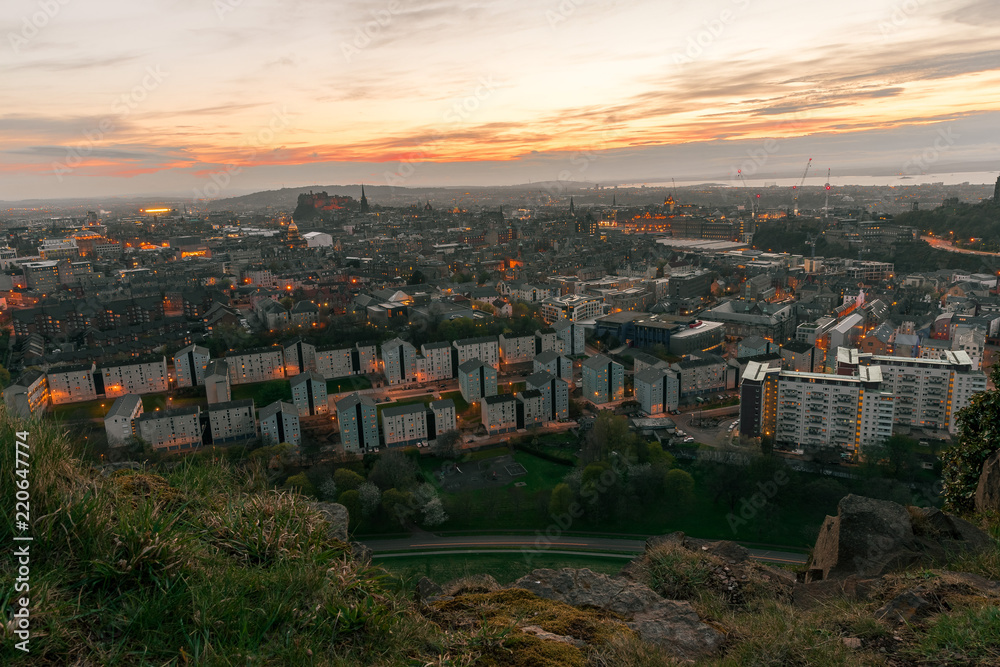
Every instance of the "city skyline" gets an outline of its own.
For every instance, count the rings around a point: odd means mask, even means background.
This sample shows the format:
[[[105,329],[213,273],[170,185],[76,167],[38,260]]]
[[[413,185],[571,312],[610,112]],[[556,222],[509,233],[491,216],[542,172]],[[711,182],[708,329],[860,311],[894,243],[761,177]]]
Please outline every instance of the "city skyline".
[[[0,60],[10,90],[0,105],[0,200],[169,193],[197,199],[326,182],[411,186],[504,185],[557,180],[618,183],[669,179],[732,182],[738,169],[755,181],[796,176],[813,156],[813,185],[834,173],[906,176],[953,171],[988,172],[998,153],[994,129],[1000,116],[1000,58],[987,45],[1000,34],[1000,10],[989,2],[849,2],[836,6],[802,6],[776,0],[729,0],[696,7],[648,2],[458,3],[282,3],[281,8],[247,0],[164,0],[122,9],[79,5],[68,0],[15,3],[0,24],[4,38]],[[967,38],[973,25],[980,40]]]

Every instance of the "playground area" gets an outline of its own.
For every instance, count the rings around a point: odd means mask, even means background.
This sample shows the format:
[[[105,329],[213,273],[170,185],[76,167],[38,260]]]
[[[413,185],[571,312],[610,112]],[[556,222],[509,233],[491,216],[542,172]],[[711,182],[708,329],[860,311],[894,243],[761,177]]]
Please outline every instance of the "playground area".
[[[527,471],[523,465],[515,461],[512,455],[506,454],[497,457],[457,464],[447,463],[434,473],[436,478],[441,484],[444,491],[452,493],[477,490],[490,487],[502,487],[517,479],[515,478],[527,476]]]

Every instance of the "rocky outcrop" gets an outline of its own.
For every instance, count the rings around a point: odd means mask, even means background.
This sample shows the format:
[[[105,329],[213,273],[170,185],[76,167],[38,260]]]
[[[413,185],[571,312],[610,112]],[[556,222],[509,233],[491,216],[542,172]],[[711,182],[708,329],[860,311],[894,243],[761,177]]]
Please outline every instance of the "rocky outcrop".
[[[345,506],[337,503],[323,502],[314,502],[309,505],[319,512],[329,525],[327,532],[328,536],[345,543],[349,541],[348,535],[349,513]]]
[[[975,497],[975,507],[977,512],[1000,511],[1000,451],[996,451],[985,463],[977,487]]]
[[[627,626],[637,632],[640,638],[668,649],[680,659],[691,660],[705,656],[715,651],[724,642],[724,636],[709,625],[703,623],[689,603],[665,599],[643,584],[621,578],[595,573],[587,569],[567,569],[558,570],[540,569],[514,582],[510,587],[526,590],[542,598],[562,602],[576,607],[595,608],[611,612],[623,618]]]
[[[851,576],[874,577],[922,562],[929,564],[958,552],[990,548],[993,542],[987,535],[968,522],[933,508],[906,508],[896,503],[852,495],[840,499],[837,517],[826,517],[815,545],[806,577],[807,581]]]

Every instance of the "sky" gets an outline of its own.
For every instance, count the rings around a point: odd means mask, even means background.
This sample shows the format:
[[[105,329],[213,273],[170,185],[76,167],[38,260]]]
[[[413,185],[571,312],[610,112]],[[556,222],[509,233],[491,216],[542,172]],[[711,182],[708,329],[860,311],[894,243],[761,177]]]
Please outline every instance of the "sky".
[[[700,179],[735,183],[737,171],[756,181],[800,174],[810,157],[817,185],[829,169],[836,174],[915,175],[949,170],[987,172],[1000,169],[1000,4],[993,0],[840,0],[825,3],[779,0],[433,0],[142,0],[4,0],[0,20],[0,200],[169,193],[194,200],[232,196],[263,189],[330,183],[411,186],[522,184],[531,181],[627,182]]]

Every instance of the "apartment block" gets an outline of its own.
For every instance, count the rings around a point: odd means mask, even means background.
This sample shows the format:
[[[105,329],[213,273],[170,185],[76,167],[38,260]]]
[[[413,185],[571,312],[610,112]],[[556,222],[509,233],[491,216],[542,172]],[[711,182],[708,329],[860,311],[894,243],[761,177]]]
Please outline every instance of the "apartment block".
[[[569,382],[573,382],[573,361],[568,357],[554,351],[545,351],[536,355],[533,361],[533,372],[548,372]]]
[[[559,339],[563,340],[563,353],[571,356],[586,354],[585,347],[585,331],[583,326],[573,321],[565,320],[561,320],[553,323],[552,327],[555,331]]]
[[[501,334],[499,338],[500,357],[503,364],[509,364],[526,363],[532,361],[536,353],[535,349],[536,344],[534,335],[524,336],[516,336],[508,337]]]
[[[692,356],[671,365],[671,369],[678,373],[680,385],[679,391],[681,398],[695,397],[700,395],[725,391],[727,387],[727,374],[728,366],[726,360],[716,355],[702,352],[698,357]]]
[[[547,352],[564,353],[567,347],[564,340],[560,337],[554,328],[550,328],[535,331],[535,349],[536,355],[540,353]]]
[[[620,400],[624,397],[624,367],[620,364],[603,355],[597,355],[582,361],[582,398],[598,405]]]
[[[301,439],[299,413],[298,409],[293,405],[282,401],[277,401],[261,409],[260,414],[260,423],[261,439],[266,443],[273,444],[287,442],[297,447],[301,445]]]
[[[166,358],[162,356],[155,356],[142,361],[126,362],[111,362],[103,363],[97,366],[97,371],[102,377],[105,396],[109,398],[116,397],[126,394],[142,394],[166,392],[169,388]]]
[[[888,389],[897,395],[894,419],[897,424],[934,429],[947,429],[951,434],[957,431],[956,417],[958,412],[969,404],[972,395],[987,389],[987,380],[985,374],[975,369],[970,357],[964,350],[946,351],[943,359],[921,359],[861,354],[858,361],[863,365],[880,367]]]
[[[651,416],[670,412],[677,409],[679,402],[679,381],[675,371],[659,368],[649,368],[634,374],[634,385],[635,397],[644,413]]]
[[[139,436],[154,448],[169,451],[176,451],[189,449],[202,445],[201,411],[200,406],[195,405],[163,411],[148,412],[140,415],[136,421]]]
[[[49,392],[47,378],[44,372],[36,370],[30,370],[25,372],[12,384],[3,390],[4,403],[10,411],[23,419],[29,419],[37,412],[44,412],[49,406]]]
[[[551,373],[542,371],[534,373],[525,379],[526,390],[538,390],[542,393],[543,407],[547,421],[562,421],[569,418],[569,401],[570,387],[569,383]]]
[[[214,404],[209,407],[209,422],[213,443],[225,443],[257,437],[257,429],[253,399],[244,399]]]
[[[367,451],[379,447],[379,434],[377,408],[376,404],[370,397],[354,393],[336,402],[337,420],[340,426],[341,440],[345,451],[354,453]]]
[[[359,343],[351,348],[342,348],[335,346],[318,346],[315,350],[315,370],[327,379],[366,374],[378,372],[379,368],[375,345],[363,345]]]
[[[93,400],[97,398],[94,377],[95,366],[93,362],[81,364],[67,365],[50,368],[47,373],[47,378],[51,403],[55,405]]]
[[[262,382],[277,379],[285,378],[284,361],[284,349],[279,346],[271,346],[239,351],[229,351],[225,356],[232,385]]]
[[[518,408],[520,415],[517,425],[520,428],[528,428],[534,426],[542,426],[545,422],[550,421],[545,398],[542,392],[537,389],[526,389],[516,394],[516,396],[520,404]]]
[[[499,338],[491,336],[487,336],[453,341],[452,345],[456,352],[456,359],[452,362],[457,366],[471,359],[477,359],[499,371],[500,364],[499,345]]]
[[[206,389],[207,402],[209,405],[228,402],[232,400],[230,376],[227,361],[223,360],[215,360],[209,362],[205,369],[204,382]]]
[[[326,381],[318,372],[308,371],[295,376],[290,380],[293,402],[299,416],[302,417],[329,414],[329,407]]]
[[[317,350],[316,346],[298,337],[283,344],[283,358],[286,377],[291,377],[305,372],[317,370]]]
[[[431,402],[428,406],[430,410],[428,425],[428,435],[430,439],[435,439],[445,432],[456,429],[456,407],[453,399],[444,399]]]
[[[211,359],[209,350],[204,347],[192,344],[178,351],[173,357],[174,373],[177,387],[191,387],[203,384],[206,367]]]
[[[394,447],[411,446],[428,440],[428,412],[426,406],[421,403],[407,405],[386,407],[382,412],[383,441],[387,447]]]
[[[482,423],[490,435],[505,433],[515,431],[517,426],[518,407],[521,403],[514,395],[506,394],[486,397],[482,402],[481,407]]]
[[[458,365],[458,377],[460,390],[464,399],[470,403],[479,401],[486,397],[497,395],[497,371],[491,366],[484,363],[478,359],[472,359]]]
[[[418,382],[416,347],[398,338],[396,338],[383,344],[381,350],[384,374],[390,386]]]
[[[574,294],[544,299],[541,303],[541,311],[542,317],[547,324],[553,325],[558,322],[567,320],[576,323],[597,318],[604,314],[604,304],[603,299],[583,295]]]
[[[450,379],[454,376],[452,363],[453,359],[451,342],[440,342],[421,345],[421,354],[417,356],[417,374],[420,382],[432,382]]]
[[[892,435],[894,404],[897,397],[886,388],[880,366],[861,366],[855,375],[805,373],[771,368],[757,362],[749,362],[741,384],[741,433],[751,436],[773,435],[775,443],[793,446],[845,446],[857,452],[866,446],[882,442]]]
[[[104,423],[109,446],[114,447],[124,445],[137,434],[137,420],[144,413],[141,399],[138,395],[127,394],[117,398],[104,418]]]

